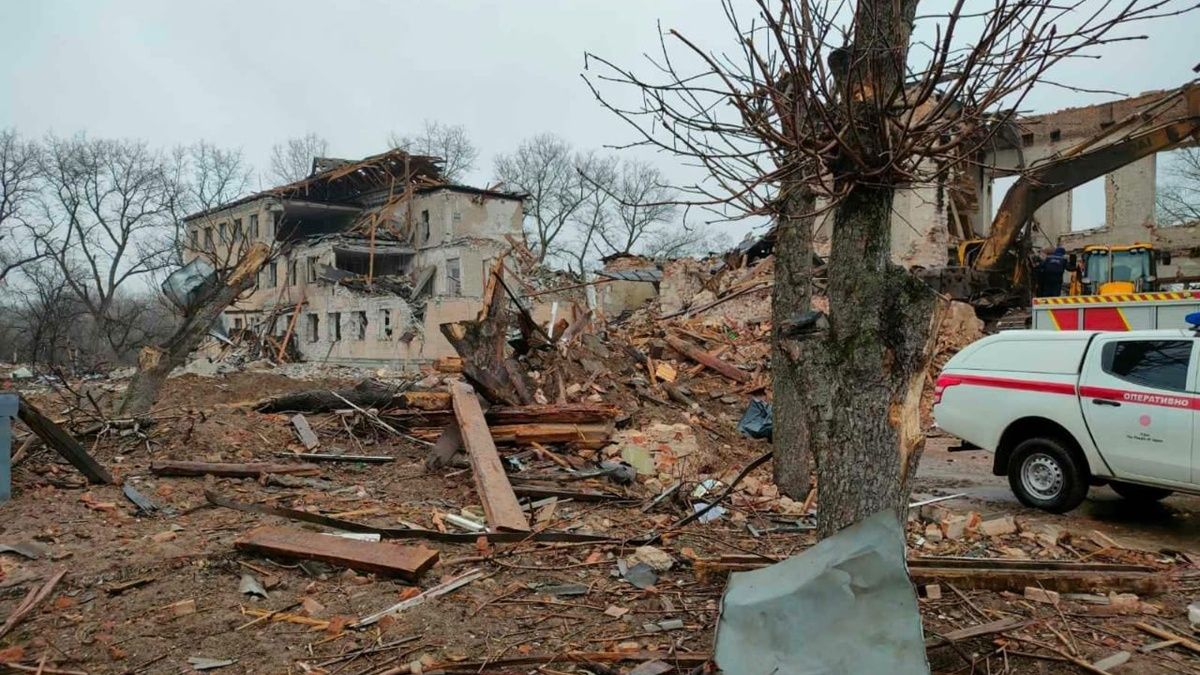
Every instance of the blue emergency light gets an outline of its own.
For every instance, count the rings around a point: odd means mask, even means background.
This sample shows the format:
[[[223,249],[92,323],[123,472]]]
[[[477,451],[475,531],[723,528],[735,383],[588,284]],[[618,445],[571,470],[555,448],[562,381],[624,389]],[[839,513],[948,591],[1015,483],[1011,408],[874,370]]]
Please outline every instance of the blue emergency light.
[[[1193,330],[1200,332],[1200,312],[1194,312],[1185,316],[1185,321],[1191,328]]]

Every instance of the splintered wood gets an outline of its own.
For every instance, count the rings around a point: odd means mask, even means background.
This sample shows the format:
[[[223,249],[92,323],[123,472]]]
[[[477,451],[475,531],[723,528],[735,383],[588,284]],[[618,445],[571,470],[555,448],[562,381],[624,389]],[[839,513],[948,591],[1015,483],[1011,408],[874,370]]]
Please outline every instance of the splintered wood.
[[[284,527],[259,527],[241,536],[235,543],[236,549],[276,556],[321,561],[360,571],[392,575],[414,582],[438,560],[438,552],[421,546],[403,546],[387,542],[367,542]]]
[[[690,359],[732,380],[739,382],[747,382],[751,380],[750,374],[706,351],[693,344],[674,336],[667,335],[666,342],[671,348]]]
[[[151,462],[151,473],[162,476],[196,476],[211,475],[225,477],[256,477],[266,474],[317,475],[321,473],[321,468],[312,464],[288,464],[264,462],[240,463],[199,462],[191,461],[164,461]]]
[[[452,401],[463,443],[470,460],[478,493],[483,505],[487,520],[492,529],[504,531],[529,531],[529,526],[507,477],[473,388],[464,383],[453,383],[451,387]]]

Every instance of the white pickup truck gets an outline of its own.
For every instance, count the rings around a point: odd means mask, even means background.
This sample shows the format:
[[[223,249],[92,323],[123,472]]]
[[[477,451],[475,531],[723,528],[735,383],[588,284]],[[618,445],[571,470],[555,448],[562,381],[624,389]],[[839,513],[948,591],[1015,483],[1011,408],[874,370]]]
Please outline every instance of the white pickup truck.
[[[1124,332],[1014,330],[986,337],[961,350],[947,364],[936,381],[934,415],[938,427],[964,440],[964,445],[994,451],[993,474],[1007,475],[1012,490],[1023,504],[1062,514],[1083,502],[1090,485],[1108,484],[1123,497],[1133,500],[1159,500],[1176,490],[1200,494],[1200,394],[1200,337],[1192,330],[1160,330]]]

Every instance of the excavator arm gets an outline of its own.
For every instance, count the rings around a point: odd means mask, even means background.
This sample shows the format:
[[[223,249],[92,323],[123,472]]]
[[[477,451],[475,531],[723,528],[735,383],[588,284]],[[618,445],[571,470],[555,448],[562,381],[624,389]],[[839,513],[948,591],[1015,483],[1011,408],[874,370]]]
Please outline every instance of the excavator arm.
[[[1178,90],[1187,105],[1184,116],[1143,131],[1132,133],[1114,142],[1099,147],[1079,149],[1029,170],[1008,190],[993,221],[990,232],[972,266],[977,272],[1003,271],[1012,261],[1006,261],[1006,254],[1014,248],[1022,232],[1036,210],[1053,198],[1076,187],[1150,155],[1177,147],[1191,141],[1200,141],[1200,84],[1190,84]]]

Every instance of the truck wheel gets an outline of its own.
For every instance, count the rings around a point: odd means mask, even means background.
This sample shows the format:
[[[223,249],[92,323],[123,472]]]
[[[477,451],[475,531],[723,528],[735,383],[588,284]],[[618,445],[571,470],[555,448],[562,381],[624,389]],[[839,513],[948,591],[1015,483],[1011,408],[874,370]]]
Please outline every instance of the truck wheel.
[[[1087,473],[1060,439],[1048,437],[1034,437],[1026,440],[1017,445],[1010,458],[1008,469],[1010,487],[1022,504],[1055,513],[1065,513],[1077,507],[1085,499],[1088,489]]]
[[[1161,500],[1172,494],[1171,490],[1166,489],[1113,481],[1109,484],[1115,492],[1126,500],[1143,503]]]

